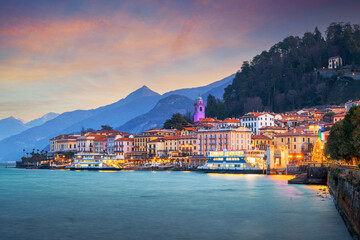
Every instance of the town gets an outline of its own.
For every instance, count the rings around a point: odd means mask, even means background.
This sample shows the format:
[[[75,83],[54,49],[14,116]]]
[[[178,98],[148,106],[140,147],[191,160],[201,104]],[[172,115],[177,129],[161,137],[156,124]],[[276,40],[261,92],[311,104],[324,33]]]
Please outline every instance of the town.
[[[235,151],[244,153],[247,164],[251,167],[260,169],[269,174],[291,174],[298,173],[301,166],[308,165],[312,163],[328,163],[330,159],[324,156],[324,147],[331,128],[335,123],[342,120],[349,109],[353,106],[360,105],[360,101],[349,101],[343,105],[335,105],[318,108],[309,108],[284,113],[250,112],[239,118],[229,118],[221,121],[215,118],[206,118],[206,107],[202,98],[198,97],[194,104],[194,121],[181,129],[152,129],[136,135],[129,133],[112,130],[110,126],[104,126],[103,130],[69,134],[62,134],[50,139],[50,151],[45,153],[34,152],[23,157],[21,162],[17,162],[17,167],[36,168],[62,168],[73,165],[82,168],[100,167],[92,161],[83,160],[74,165],[74,159],[84,159],[80,156],[100,156],[114,160],[107,162],[107,166],[118,169],[167,169],[196,170],[205,165],[208,160],[209,152]],[[221,161],[215,169],[225,169],[233,165],[224,166]]]

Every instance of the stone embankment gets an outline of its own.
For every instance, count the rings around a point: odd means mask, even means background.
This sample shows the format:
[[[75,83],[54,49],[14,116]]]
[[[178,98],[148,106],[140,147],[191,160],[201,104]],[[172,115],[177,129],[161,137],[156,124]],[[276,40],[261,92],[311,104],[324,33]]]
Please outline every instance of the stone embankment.
[[[301,169],[301,173],[296,175],[294,179],[287,180],[289,184],[307,184],[322,185],[326,185],[328,168],[322,164],[318,164],[314,163],[316,164],[310,164],[305,167],[299,168]]]
[[[343,168],[334,167],[330,167],[328,177],[328,185],[330,194],[333,196],[336,207],[344,220],[349,231],[354,239],[360,239],[360,188],[359,169],[354,169],[353,171],[349,171]]]

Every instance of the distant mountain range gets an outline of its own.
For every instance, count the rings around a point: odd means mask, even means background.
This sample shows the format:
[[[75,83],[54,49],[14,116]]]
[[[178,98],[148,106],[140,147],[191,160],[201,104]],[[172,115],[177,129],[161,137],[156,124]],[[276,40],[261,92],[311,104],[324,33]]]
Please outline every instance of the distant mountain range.
[[[23,120],[14,118],[15,117],[10,117],[0,120],[0,140],[4,139],[11,136],[18,134],[30,128],[42,125],[43,124],[48,121],[53,119],[59,115],[60,114],[56,113],[50,112],[39,118],[30,121],[26,123],[25,124]]]
[[[39,126],[45,123],[46,122],[51,120],[55,118],[60,115],[60,114],[52,112],[48,113],[39,118],[32,120],[26,123],[25,125],[30,128],[33,127]]]
[[[33,148],[38,149],[44,149],[49,143],[49,139],[63,133],[79,132],[82,127],[89,128],[100,129],[101,125],[107,124],[117,129],[121,129],[125,131],[137,133],[157,126],[161,126],[166,119],[170,117],[173,113],[181,112],[192,111],[194,99],[200,94],[205,100],[209,93],[221,99],[225,87],[232,83],[235,74],[221,80],[205,86],[194,88],[188,88],[171,91],[161,95],[144,86],[131,93],[126,97],[112,104],[89,110],[79,110],[63,113],[50,120],[47,121],[40,125],[19,131],[18,134],[8,137],[0,141],[0,161],[12,161],[19,160],[23,153],[23,148],[30,152]]]
[[[161,128],[164,122],[171,117],[173,113],[179,113],[184,114],[190,111],[193,111],[193,107],[194,101],[184,96],[178,95],[173,94],[160,100],[153,109],[146,113],[136,117],[130,120],[123,125],[117,128],[116,130],[137,134],[149,129],[156,128]]]
[[[14,118],[15,117],[10,117],[0,120],[0,140],[5,138],[19,133],[29,128],[24,124],[24,123],[22,120]]]

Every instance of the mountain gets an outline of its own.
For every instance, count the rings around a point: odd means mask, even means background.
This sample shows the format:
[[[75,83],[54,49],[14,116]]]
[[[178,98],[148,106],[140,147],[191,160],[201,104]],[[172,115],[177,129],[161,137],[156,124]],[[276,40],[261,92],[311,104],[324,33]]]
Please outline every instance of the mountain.
[[[193,88],[187,88],[171,91],[166,93],[161,96],[166,97],[175,94],[185,96],[191,99],[194,99],[199,96],[199,93],[206,101],[206,99],[210,92],[213,95],[217,98],[222,98],[222,96],[224,92],[224,88],[231,84],[235,76],[235,74],[233,74],[229,76],[213,83],[209,84],[205,86]]]
[[[48,121],[41,125],[29,129],[16,135],[4,139],[0,141],[0,161],[11,161],[18,160],[23,153],[23,148],[30,151],[34,148],[44,149],[49,143],[49,139],[63,133],[79,132],[82,127],[89,128],[100,129],[101,125],[107,124],[113,127],[122,126],[129,122],[132,118],[134,122],[138,116],[142,117],[146,113],[153,109],[159,101],[172,95],[171,93],[180,93],[177,95],[188,96],[194,99],[200,93],[202,95],[209,91],[217,91],[212,89],[227,85],[232,81],[234,74],[221,80],[205,86],[196,88],[190,88],[177,90],[161,95],[144,86],[131,93],[126,97],[114,103],[94,109],[86,110],[79,110],[63,113],[53,119]],[[153,122],[162,125],[163,117]],[[143,129],[147,128],[150,124],[144,124]],[[189,110],[192,110],[192,101]],[[136,128],[129,128],[129,130]],[[169,111],[172,112],[171,108]]]
[[[42,149],[49,144],[49,139],[63,133],[79,132],[82,127],[88,128],[93,127],[99,130],[99,126],[103,124],[108,124],[118,126],[124,123],[134,117],[152,109],[160,98],[160,95],[152,91],[145,86],[129,94],[126,98],[122,99],[115,103],[95,109],[87,110],[78,110],[64,113],[40,126],[34,127],[14,136],[9,137],[0,141],[0,161],[4,160],[13,161],[20,158],[23,153],[23,149],[29,150],[33,148],[37,148]]]
[[[0,135],[0,140],[19,133],[29,128],[24,124],[22,120],[16,119],[13,117],[9,117],[1,120],[0,121],[0,130],[1,128]]]
[[[25,125],[30,128],[33,127],[39,126],[50,120],[51,120],[55,118],[60,115],[57,113],[52,112],[48,113],[39,118],[32,120],[26,123]]]
[[[194,102],[190,99],[184,96],[178,95],[173,94],[162,99],[157,103],[155,107],[148,112],[132,119],[127,122],[123,125],[115,129],[117,130],[134,133],[135,134],[154,128],[162,127],[164,122],[168,119],[175,113],[179,113],[184,114],[189,111],[192,111]]]

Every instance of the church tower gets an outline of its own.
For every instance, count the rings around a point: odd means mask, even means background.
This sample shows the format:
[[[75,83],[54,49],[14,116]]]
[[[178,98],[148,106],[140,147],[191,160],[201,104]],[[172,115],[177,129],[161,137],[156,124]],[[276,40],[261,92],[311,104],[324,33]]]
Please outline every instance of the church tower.
[[[198,122],[200,119],[204,119],[205,117],[205,105],[202,98],[201,98],[199,94],[199,96],[196,100],[194,104],[194,122]]]

